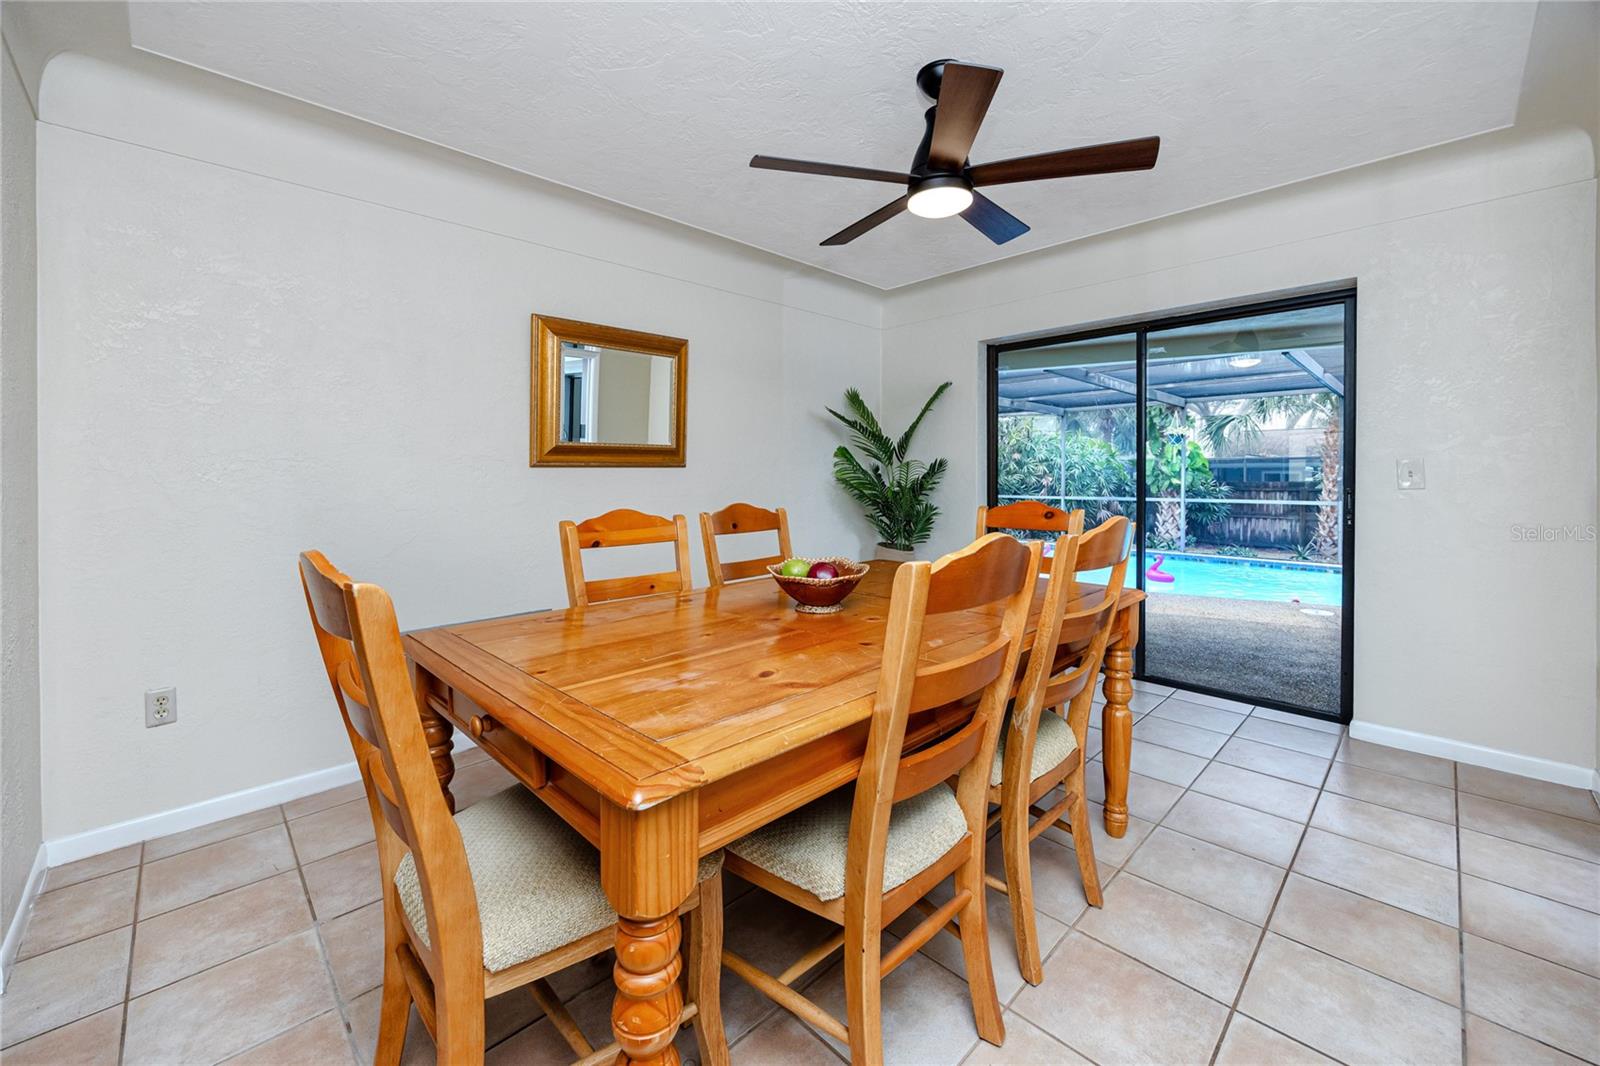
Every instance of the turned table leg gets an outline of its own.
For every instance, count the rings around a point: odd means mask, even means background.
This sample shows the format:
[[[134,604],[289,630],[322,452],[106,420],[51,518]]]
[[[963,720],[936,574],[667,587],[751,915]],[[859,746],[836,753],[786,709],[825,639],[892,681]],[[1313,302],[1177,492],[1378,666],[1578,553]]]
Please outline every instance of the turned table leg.
[[[1115,839],[1125,835],[1128,822],[1127,798],[1132,738],[1132,716],[1129,706],[1133,695],[1132,680],[1135,647],[1138,637],[1137,605],[1121,611],[1104,662],[1105,681],[1103,687],[1105,702],[1102,712],[1102,755],[1105,789],[1103,819],[1106,832]]]
[[[455,772],[452,754],[454,727],[437,708],[444,706],[449,697],[449,687],[419,666],[415,666],[413,681],[425,739],[449,811],[455,812],[455,801],[449,787]]]
[[[680,1060],[674,1044],[683,1013],[681,930],[678,908],[694,888],[697,870],[698,796],[692,792],[639,812],[608,803],[602,807],[600,837],[602,887],[619,915],[616,931],[615,993],[611,1017],[613,1033],[620,1047],[618,1065],[631,1063],[676,1066]]]

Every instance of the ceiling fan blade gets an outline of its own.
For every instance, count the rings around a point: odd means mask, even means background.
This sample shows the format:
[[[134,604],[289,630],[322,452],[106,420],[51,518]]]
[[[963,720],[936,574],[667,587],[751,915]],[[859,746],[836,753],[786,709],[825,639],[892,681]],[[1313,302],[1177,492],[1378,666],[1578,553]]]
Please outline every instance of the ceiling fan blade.
[[[928,156],[929,163],[936,168],[958,170],[963,167],[1004,71],[998,68],[949,62],[945,64],[940,86]]]
[[[820,246],[834,246],[846,244],[904,211],[909,200],[909,193],[887,204],[821,242]]]
[[[870,168],[757,155],[749,161],[752,168],[773,170],[797,173],[840,177],[903,184],[909,182],[909,174]]]
[[[981,164],[968,169],[968,178],[977,186],[1086,175],[1150,169],[1155,165],[1160,145],[1160,137],[1146,137],[1033,155]]]
[[[1028,232],[1029,227],[981,193],[974,192],[972,204],[961,213],[962,217],[997,245],[1005,243]]]

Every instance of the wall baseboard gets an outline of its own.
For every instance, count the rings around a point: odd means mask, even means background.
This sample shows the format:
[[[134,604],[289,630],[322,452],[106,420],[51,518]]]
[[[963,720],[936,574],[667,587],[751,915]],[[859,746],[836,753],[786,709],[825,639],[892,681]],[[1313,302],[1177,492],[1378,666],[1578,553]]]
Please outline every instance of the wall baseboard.
[[[1600,791],[1600,769],[1524,755],[1418,732],[1353,720],[1348,727],[1350,737],[1365,741],[1572,787]]]
[[[0,991],[13,970],[13,962],[21,942],[32,905],[41,888],[48,865],[46,844],[40,843],[16,910],[9,923],[3,940],[0,944]]]
[[[53,867],[150,839],[194,828],[314,794],[358,780],[357,763],[351,762],[228,794],[184,806],[45,842],[49,865]]]

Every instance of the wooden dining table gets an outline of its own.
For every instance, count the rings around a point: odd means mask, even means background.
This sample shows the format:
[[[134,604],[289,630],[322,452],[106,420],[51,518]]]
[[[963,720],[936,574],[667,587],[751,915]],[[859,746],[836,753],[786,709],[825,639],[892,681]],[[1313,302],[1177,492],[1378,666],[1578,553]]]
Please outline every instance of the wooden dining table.
[[[439,781],[451,806],[453,731],[460,728],[599,849],[602,887],[618,914],[613,1031],[627,1062],[677,1062],[673,1043],[682,1013],[679,907],[695,886],[697,859],[857,777],[874,700],[895,563],[879,561],[835,615],[801,615],[773,582],[763,579],[683,592],[438,627],[406,633],[424,729]],[[1102,719],[1106,831],[1116,837],[1126,832],[1133,657],[1142,592],[1124,589],[1106,660]],[[981,614],[931,615],[925,633],[931,654],[958,654],[988,626]],[[1105,589],[1085,584],[1073,608],[1100,602]],[[931,717],[908,731],[908,744],[941,728]],[[1030,641],[1045,582],[1041,579],[1028,629]]]

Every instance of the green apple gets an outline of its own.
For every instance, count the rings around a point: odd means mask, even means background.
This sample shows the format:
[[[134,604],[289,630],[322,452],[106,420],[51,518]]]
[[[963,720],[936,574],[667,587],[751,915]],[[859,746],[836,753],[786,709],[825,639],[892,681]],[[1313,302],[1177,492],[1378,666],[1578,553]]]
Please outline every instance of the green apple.
[[[803,559],[793,558],[785,561],[780,568],[780,575],[790,577],[807,577],[812,564]]]

